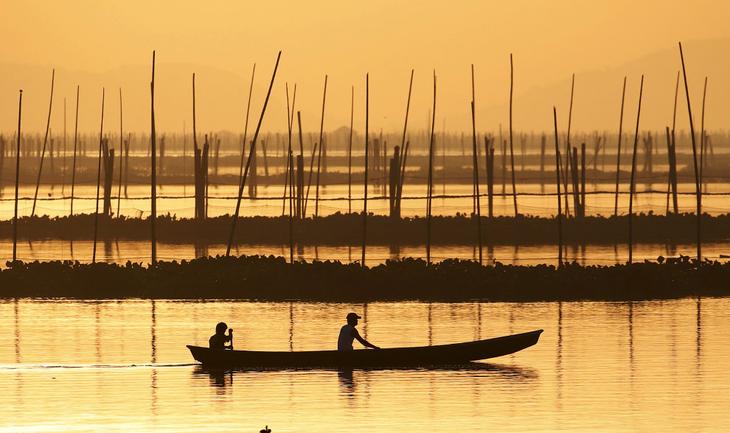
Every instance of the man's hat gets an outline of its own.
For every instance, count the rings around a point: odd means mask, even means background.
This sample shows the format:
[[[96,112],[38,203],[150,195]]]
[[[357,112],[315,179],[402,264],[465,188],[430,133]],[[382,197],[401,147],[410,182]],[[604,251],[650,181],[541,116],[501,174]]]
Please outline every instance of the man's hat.
[[[360,316],[353,312],[351,312],[347,314],[346,318],[347,320],[354,319],[361,319],[361,316]]]

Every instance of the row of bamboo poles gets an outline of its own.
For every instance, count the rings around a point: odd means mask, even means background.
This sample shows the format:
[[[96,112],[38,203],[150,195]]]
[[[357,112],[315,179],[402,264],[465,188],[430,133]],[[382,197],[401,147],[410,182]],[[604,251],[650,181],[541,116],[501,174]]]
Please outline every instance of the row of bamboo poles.
[[[305,159],[302,135],[301,112],[296,110],[296,85],[290,102],[288,82],[286,86],[287,106],[287,149],[282,214],[288,209],[290,240],[290,260],[293,260],[294,222],[307,217],[313,174],[316,172],[312,216],[319,217],[320,191],[323,156],[326,162],[326,138],[324,133],[327,93],[327,78],[325,74],[318,141],[313,145],[309,163],[308,177],[305,188]],[[373,170],[379,170],[387,181],[389,213],[395,223],[400,220],[403,188],[409,148],[408,126],[414,71],[410,77],[401,144],[393,148],[392,158],[387,159],[387,143],[378,139],[373,140],[373,159],[371,155],[369,123],[369,73],[365,78],[365,132],[362,254],[361,265],[366,262],[369,159],[375,161]],[[559,264],[563,263],[562,217],[570,214],[570,194],[572,198],[575,218],[584,218],[586,206],[586,144],[571,146],[571,126],[575,76],[572,77],[567,134],[565,138],[565,156],[561,155],[556,109],[554,113]],[[279,52],[256,128],[246,158],[247,139],[251,97],[255,75],[255,64],[252,71],[241,151],[240,182],[225,255],[230,255],[244,191],[250,173],[249,196],[256,197],[256,150],[259,134],[276,76],[281,55]],[[96,261],[96,244],[99,221],[100,191],[103,195],[102,216],[113,215],[112,196],[115,151],[104,136],[105,92],[102,88],[101,119],[99,137],[96,202],[92,262]],[[201,147],[197,139],[195,73],[192,82],[192,106],[195,190],[195,218],[201,220],[207,217],[210,142],[207,134]],[[697,259],[701,262],[701,180],[705,148],[704,113],[707,79],[703,96],[701,139],[699,152],[696,143],[683,53],[680,43],[680,54],[689,116],[697,200]],[[475,74],[473,64],[471,70],[472,98],[470,102],[472,122],[473,214],[480,262],[482,264],[482,228],[479,165],[480,151],[476,125]],[[152,266],[156,265],[156,258],[157,137],[155,127],[155,52],[153,52],[150,88],[151,96],[150,168],[151,206],[150,218]],[[434,70],[433,79],[433,99],[429,131],[426,219],[426,261],[431,262],[432,201],[434,194],[434,163],[437,78]],[[506,170],[507,148],[509,153],[514,214],[519,217],[515,173],[513,127],[512,123],[514,76],[513,58],[510,54],[509,128],[508,140],[502,140],[502,171]],[[676,87],[672,128],[666,127],[669,168],[667,194],[667,210],[670,199],[677,213],[677,177],[675,127],[677,94],[679,87],[679,74]],[[633,258],[633,208],[643,81],[642,75],[632,151],[628,227],[629,263]],[[495,152],[494,137],[484,136],[488,217],[493,217]],[[22,89],[19,98],[16,161],[15,204],[13,222],[13,261],[16,261],[18,192],[21,148]],[[122,95],[120,90],[119,178],[116,215],[119,215],[123,167],[128,171],[129,140],[123,141]],[[52,76],[48,119],[42,147],[31,216],[35,215],[35,207],[49,132],[55,71]],[[615,215],[617,214],[626,83],[624,77],[618,138]],[[353,86],[348,157],[348,210],[352,212],[352,144],[354,113],[354,90]],[[73,196],[78,134],[78,104],[79,90],[77,86],[71,197],[71,212],[73,216]],[[293,124],[295,111],[297,115],[299,154],[294,157],[293,138]],[[654,146],[652,136],[642,139],[645,153],[650,155]],[[541,142],[541,171],[545,166],[546,139],[543,135]],[[265,142],[261,141],[265,174],[268,170]],[[220,149],[220,140],[213,137],[216,162]],[[652,160],[645,160],[645,170],[652,171]],[[595,156],[601,147],[598,139],[593,151]],[[159,154],[165,154],[162,140]]]

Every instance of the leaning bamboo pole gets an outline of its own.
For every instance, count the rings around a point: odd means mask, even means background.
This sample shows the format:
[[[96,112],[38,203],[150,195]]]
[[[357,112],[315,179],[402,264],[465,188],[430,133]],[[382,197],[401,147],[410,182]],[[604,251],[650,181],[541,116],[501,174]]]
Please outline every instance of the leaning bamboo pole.
[[[702,192],[699,177],[696,142],[694,128],[694,123],[691,108],[690,98],[688,86],[686,70],[681,41],[679,47],[681,61],[688,113],[690,127],[691,141],[693,154],[693,158],[696,192],[696,231],[697,253],[697,260],[698,266],[702,264],[701,244],[702,246],[701,228],[702,206]]]
[[[156,228],[157,205],[156,201],[157,197],[157,187],[156,189],[157,179],[156,154],[157,153],[156,140],[155,107],[155,51],[152,52],[152,73],[150,85],[151,99],[151,131],[150,135],[151,157],[151,211],[150,218],[151,240],[151,265],[156,267],[157,259]]]
[[[249,119],[250,108],[252,95],[252,91],[255,77],[256,68],[256,64],[254,62],[252,69],[251,78],[249,88],[247,105],[245,118],[244,131],[242,143],[242,147],[240,163],[239,174],[239,179],[243,178],[243,174],[246,157],[245,156],[245,150],[247,143],[247,134]]]
[[[404,123],[401,145],[402,153],[400,172],[397,188],[396,199],[397,214],[399,218],[401,214],[402,191],[404,182],[406,162],[408,151],[408,143],[406,142],[408,119],[409,115],[413,81],[414,75],[414,70],[412,68],[409,83],[409,88]]]
[[[615,188],[614,203],[614,217],[618,216],[618,202],[619,190],[620,174],[621,152],[621,147],[623,132],[623,119],[625,99],[627,77],[625,76],[623,80],[623,84],[622,93],[620,113],[618,136],[617,149],[616,176]]]
[[[472,96],[471,105],[472,135],[472,150],[473,156],[472,160],[473,164],[473,191],[475,203],[475,213],[477,225],[477,233],[479,260],[480,266],[483,262],[482,230],[481,221],[481,208],[480,203],[479,180],[478,154],[477,149],[477,141],[475,115],[475,87],[474,66],[472,63],[471,68],[471,84]]]
[[[52,109],[54,89],[55,77],[55,69],[53,69],[52,74],[50,97],[49,102],[49,106],[47,118],[47,123],[44,138],[40,159],[35,190],[32,207],[31,216],[32,218],[35,214],[36,204],[39,188],[45,153],[48,139]]]
[[[78,124],[79,102],[79,96],[80,88],[77,84],[76,95],[75,124],[74,129],[73,157],[72,158],[71,183],[70,211],[70,216],[73,216],[73,208],[75,188],[76,164],[77,157],[78,139]]]
[[[566,163],[563,172],[563,183],[565,198],[565,212],[568,217],[570,215],[568,181],[568,177],[571,172],[571,135],[572,117],[574,93],[575,74],[572,74],[571,83],[571,87],[568,117],[568,123],[565,148],[566,150]],[[576,208],[573,212],[577,212]]]
[[[18,212],[19,190],[20,159],[21,155],[21,130],[22,108],[22,103],[23,91],[21,88],[19,91],[18,118],[17,134],[16,139],[16,156],[14,202],[13,231],[13,263],[17,262]]]
[[[241,201],[246,180],[250,168],[251,160],[255,155],[256,142],[258,137],[273,86],[278,68],[281,55],[281,51],[279,51],[277,57],[271,80],[258,122],[252,141],[248,160],[242,176],[240,182],[235,212],[233,218],[226,251],[226,256],[230,256],[230,252],[234,238],[236,225],[239,215]]]
[[[363,198],[363,222],[362,226],[363,230],[362,243],[361,267],[366,267],[367,226],[367,211],[368,189],[368,169],[369,147],[369,73],[366,73],[365,100],[365,141],[364,164]]]
[[[513,90],[514,86],[513,73],[513,57],[510,52],[510,83],[509,106],[509,138],[510,154],[511,172],[513,203],[514,207],[515,217],[519,216],[517,201],[517,196],[515,176],[514,160],[513,137]]]
[[[328,77],[326,74],[325,76],[323,94],[321,116],[319,138],[319,149],[317,159],[317,173],[316,177],[315,200],[315,211],[314,216],[317,217],[319,216],[319,200],[320,178],[322,151],[324,147],[323,127],[325,116],[326,99],[327,89],[327,85]]]
[[[99,136],[98,159],[96,194],[96,205],[94,217],[93,247],[92,256],[92,263],[96,262],[97,239],[98,235],[99,204],[100,187],[101,179],[102,158],[103,136],[104,111],[105,99],[105,89],[102,87],[102,99],[101,110],[100,131]]]
[[[434,70],[433,79],[433,102],[430,135],[429,143],[428,166],[427,204],[427,208],[426,223],[427,227],[426,242],[426,251],[427,265],[430,265],[431,259],[431,242],[432,208],[433,182],[434,131],[435,127],[436,97],[436,75]]]
[[[635,183],[636,159],[639,136],[639,130],[641,107],[643,92],[643,85],[644,77],[642,74],[640,84],[640,88],[636,122],[634,143],[633,146],[631,172],[629,194],[629,205],[628,224],[629,228],[628,245],[628,263],[631,264],[633,259],[633,199],[635,192]]]
[[[561,161],[559,145],[556,108],[553,106],[554,122],[555,157],[556,169],[556,192],[558,213],[557,217],[558,235],[558,266],[561,267],[563,263],[563,246],[562,223],[561,194],[561,177],[560,173]]]

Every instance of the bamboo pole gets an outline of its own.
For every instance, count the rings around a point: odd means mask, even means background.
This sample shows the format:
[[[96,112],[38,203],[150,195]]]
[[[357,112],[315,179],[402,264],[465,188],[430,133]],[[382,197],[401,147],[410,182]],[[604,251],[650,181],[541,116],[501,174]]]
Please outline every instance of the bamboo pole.
[[[586,145],[584,141],[581,145],[581,174],[580,178],[581,182],[580,194],[581,198],[581,211],[580,213],[581,217],[585,217],[586,211]]]
[[[293,221],[292,190],[293,176],[292,139],[293,105],[291,108],[290,105],[288,87],[288,83],[285,83],[287,116],[287,139],[288,145],[286,169],[285,178],[286,176],[284,196],[286,202],[287,186],[289,187],[289,208],[288,229],[290,253],[290,263],[293,263],[293,252],[294,248],[293,233]]]
[[[558,233],[558,267],[561,267],[563,263],[563,247],[562,224],[561,193],[561,177],[560,172],[561,162],[558,133],[556,108],[553,106],[554,122],[555,157],[556,169],[556,192],[558,213],[557,217]]]
[[[73,208],[75,189],[76,162],[77,158],[78,136],[78,124],[79,102],[79,96],[80,88],[77,84],[76,95],[75,124],[74,129],[73,157],[72,158],[71,186],[70,211],[70,216],[73,217]]]
[[[565,211],[566,215],[570,216],[568,181],[568,176],[572,173],[571,166],[572,156],[571,145],[571,134],[572,120],[573,102],[574,94],[575,74],[572,74],[571,83],[571,88],[568,118],[568,124],[566,140],[566,162],[563,174],[563,184],[565,196]],[[577,213],[577,209],[573,210]]]
[[[230,252],[234,238],[236,225],[239,215],[242,196],[249,170],[252,157],[255,153],[256,143],[266,110],[275,79],[281,55],[281,51],[279,51],[277,57],[271,80],[258,122],[252,142],[248,160],[242,177],[240,182],[236,207],[232,223],[226,252],[226,256],[230,256]]]
[[[621,101],[620,115],[618,136],[617,149],[616,176],[615,188],[614,203],[614,217],[618,216],[618,202],[619,190],[620,174],[621,146],[623,134],[622,127],[623,129],[623,119],[627,77],[626,79],[626,75],[623,80],[622,96]]]
[[[351,88],[351,108],[350,125],[348,145],[348,214],[352,214],[352,149],[353,135],[354,113],[354,85]]]
[[[475,204],[476,215],[479,259],[480,266],[483,263],[483,253],[482,238],[481,215],[480,196],[479,185],[479,175],[478,160],[476,127],[475,118],[475,81],[474,66],[472,63],[471,68],[471,88],[472,92],[471,109],[472,131],[473,174],[473,189]]]
[[[409,115],[413,81],[414,75],[414,70],[412,68],[409,83],[409,88],[404,122],[404,126],[400,148],[402,149],[402,158],[398,183],[396,195],[397,216],[400,218],[401,213],[402,191],[404,182],[406,162],[408,151],[408,143],[406,142],[408,119]]]
[[[62,161],[62,196],[65,196],[65,184],[67,168],[67,108],[66,99],[64,96],[63,103],[63,145],[62,150],[63,154]],[[0,191],[1,189],[1,183],[0,185]]]
[[[151,131],[150,135],[151,157],[151,211],[150,218],[151,240],[151,265],[154,267],[157,263],[156,225],[157,207],[156,198],[157,200],[157,189],[156,191],[157,179],[156,154],[157,153],[156,140],[155,107],[155,51],[153,51],[152,60],[152,73],[150,85],[151,97]]]
[[[319,148],[317,160],[317,174],[316,178],[315,201],[315,212],[314,216],[318,218],[319,202],[320,172],[321,166],[322,149],[324,148],[323,128],[325,115],[326,98],[328,77],[329,76],[325,75],[323,95],[321,116],[319,138]]]
[[[252,69],[251,78],[249,88],[248,98],[245,118],[244,131],[242,146],[240,165],[239,174],[239,179],[243,179],[244,164],[246,159],[245,156],[245,148],[247,144],[247,134],[249,119],[250,108],[251,104],[252,92],[255,76],[256,68],[256,63],[254,63]],[[240,187],[241,191],[244,189]]]
[[[310,163],[306,193],[304,198],[303,213],[303,218],[306,218],[306,212],[308,204],[309,193],[311,188],[312,178],[314,170],[314,164],[315,156],[319,147],[319,143],[314,143],[311,154],[310,159]]]
[[[296,95],[296,83],[294,89],[293,99],[290,108],[290,101],[289,96],[288,83],[285,83],[285,90],[287,106],[288,141],[288,149],[285,155],[286,162],[285,165],[285,178],[282,208],[282,216],[284,216],[285,212],[287,197],[287,191],[292,192],[289,184],[290,158],[292,151],[292,132],[294,112],[294,107]],[[277,148],[278,146],[278,133],[277,135]]]
[[[104,110],[105,100],[105,91],[103,87],[102,90],[101,119],[99,138],[98,159],[96,194],[96,205],[94,217],[94,229],[93,242],[92,263],[96,262],[97,239],[98,235],[99,200],[101,179],[102,157],[103,135]]]
[[[678,213],[677,192],[676,151],[675,131],[676,123],[677,104],[679,88],[680,71],[677,71],[675,87],[675,91],[673,109],[671,134],[668,134],[669,143],[671,155],[669,156],[674,160],[670,164],[669,183],[667,193],[667,213],[669,209],[669,196],[671,191],[673,202],[673,209],[675,214]],[[671,172],[672,165],[673,163],[674,173]]]
[[[700,266],[702,262],[701,245],[702,247],[701,227],[702,205],[702,191],[699,176],[696,142],[694,130],[694,123],[691,108],[690,97],[688,87],[686,70],[681,41],[679,44],[680,55],[682,66],[683,78],[685,90],[690,128],[691,140],[693,155],[693,159],[696,189],[696,225],[697,259],[698,266]]]
[[[430,265],[431,259],[431,231],[433,183],[433,164],[434,142],[435,117],[436,101],[436,75],[434,70],[433,79],[433,97],[432,118],[429,144],[428,167],[427,205],[427,213],[426,218],[427,230],[426,247],[427,265]]]
[[[364,162],[363,205],[363,225],[362,248],[361,266],[365,268],[366,266],[367,227],[367,210],[368,188],[368,169],[369,147],[369,73],[366,73],[365,112],[365,145]]]
[[[488,216],[491,220],[493,216],[494,182],[494,168],[495,150],[492,144],[493,139],[491,140],[485,135],[484,140],[486,163],[487,192],[488,202]]]
[[[510,153],[511,173],[513,200],[515,216],[519,216],[517,201],[517,196],[515,176],[514,160],[513,137],[513,124],[512,120],[513,106],[513,90],[514,86],[513,73],[513,57],[510,52],[510,84],[509,107],[509,139]]]
[[[18,223],[18,212],[19,190],[20,159],[21,157],[21,131],[22,109],[22,104],[23,90],[19,89],[18,120],[16,143],[16,156],[14,202],[13,231],[13,263],[17,262],[17,245]]]
[[[32,205],[31,218],[35,215],[36,204],[41,176],[43,165],[47,142],[49,133],[53,99],[54,88],[55,80],[55,69],[53,69],[52,74],[51,88],[50,95],[49,106],[47,118],[47,123],[44,138],[43,145],[41,153],[37,178],[35,191]]]
[[[201,152],[198,146],[197,139],[196,116],[196,91],[195,80],[196,74],[192,73],[192,113],[193,133],[194,173],[194,180],[195,186],[194,191],[195,197],[194,204],[195,208],[194,212],[196,221],[202,219],[202,213],[200,203],[200,193],[201,186],[200,179],[200,172]]]
[[[119,154],[119,177],[118,181],[117,202],[117,217],[121,217],[120,212],[121,192],[122,184],[123,162],[123,109],[122,90],[120,87],[119,92],[120,121]]]
[[[633,259],[633,199],[635,192],[636,157],[639,137],[639,128],[641,107],[643,92],[643,85],[644,77],[642,74],[641,78],[639,98],[634,142],[633,147],[631,172],[629,198],[629,217],[628,215],[629,230],[628,247],[629,245],[628,259],[628,263],[631,264]]]
[[[706,162],[705,157],[706,148],[705,131],[705,107],[707,87],[708,78],[706,76],[704,80],[703,93],[701,115],[701,125],[700,148],[700,161],[699,168],[700,166],[699,182],[702,187],[704,176],[704,170]]]
[[[297,158],[297,197],[296,214],[299,219],[303,218],[303,196],[304,188],[303,181],[304,175],[303,170],[304,166],[303,145],[303,137],[301,123],[301,115],[300,111],[297,111],[298,133],[298,139],[300,152]]]

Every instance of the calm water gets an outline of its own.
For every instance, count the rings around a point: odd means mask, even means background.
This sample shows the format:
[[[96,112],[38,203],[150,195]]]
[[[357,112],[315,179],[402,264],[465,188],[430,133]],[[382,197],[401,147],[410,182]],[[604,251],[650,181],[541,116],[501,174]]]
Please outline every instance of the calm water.
[[[25,261],[76,260],[80,262],[91,262],[93,241],[73,241],[48,239],[40,241],[19,241],[17,249],[18,258]],[[482,248],[484,264],[492,264],[496,261],[506,264],[524,265],[553,264],[557,263],[558,249],[556,245],[502,245]],[[567,246],[564,251],[564,260],[575,261],[583,265],[610,265],[624,263],[628,260],[628,246],[624,244],[617,245],[603,244],[588,244],[584,246],[573,245]],[[97,260],[117,263],[136,262],[149,263],[151,259],[150,241],[124,241],[98,242],[97,247]],[[349,263],[361,260],[361,246],[312,246],[295,247],[294,260],[336,260]],[[225,255],[226,245],[219,243],[196,247],[192,244],[178,244],[158,243],[157,257],[161,260],[187,260],[204,256]],[[696,246],[692,244],[667,245],[663,244],[636,244],[632,255],[635,261],[656,260],[658,256],[671,257],[696,255]],[[397,248],[370,245],[367,249],[366,265],[373,266],[389,260],[409,257],[426,259],[425,245],[405,246]],[[434,261],[449,259],[478,260],[478,249],[473,245],[434,245],[431,256]],[[289,245],[249,245],[237,245],[231,250],[234,255],[271,255],[289,258]],[[730,253],[730,242],[703,243],[703,258],[725,261]],[[12,240],[0,240],[0,265],[12,259]]]
[[[472,186],[468,184],[441,184],[435,179],[433,204],[433,215],[452,215],[472,212]],[[522,214],[541,216],[556,215],[557,208],[554,185],[518,184],[518,211]],[[179,217],[191,218],[194,214],[194,189],[192,185],[163,185],[158,188],[158,215],[170,213]],[[352,185],[352,203],[348,203],[348,185],[331,185],[320,188],[321,203],[319,211],[321,216],[347,211],[360,212],[362,208],[362,185]],[[282,214],[283,185],[259,186],[257,200],[249,199],[246,190],[241,210],[241,216],[277,216]],[[54,216],[64,216],[70,213],[70,187],[41,185],[35,214]],[[634,213],[653,211],[663,215],[666,209],[666,181],[649,184],[641,183],[636,185],[637,194],[633,203]],[[590,215],[612,215],[614,210],[614,184],[587,184],[586,213]],[[123,192],[119,208],[122,215],[137,217],[148,217],[150,210],[150,187],[143,185],[129,185],[126,199]],[[208,216],[232,214],[235,208],[237,189],[235,185],[210,185]],[[728,198],[730,183],[712,183],[706,185],[703,200],[703,212],[715,215],[729,212]],[[405,184],[401,215],[405,217],[426,215],[426,185]],[[74,213],[93,213],[95,209],[96,186],[84,185],[75,188]],[[501,195],[494,197],[494,215],[514,215],[511,184],[503,191],[500,185],[495,185],[494,192]],[[388,199],[383,188],[372,187],[369,191],[368,211],[375,214],[387,215],[389,211]],[[678,202],[680,212],[695,212],[694,184],[684,183],[678,186]],[[12,219],[14,205],[13,190],[6,186],[0,196],[0,220]],[[19,195],[23,199],[19,204],[19,216],[31,215],[34,186],[20,187]],[[619,201],[619,213],[627,213],[629,202],[627,184],[622,186]],[[308,216],[314,212],[315,187],[311,186],[309,197]],[[487,214],[487,199],[483,196],[481,203],[483,216]],[[113,198],[117,195],[117,184],[112,189]],[[116,214],[117,200],[113,199],[113,209]],[[487,194],[483,184],[479,192]],[[573,208],[572,197],[568,206]]]
[[[686,299],[661,302],[615,303],[458,304],[378,303],[365,305],[226,302],[121,301],[117,302],[9,301],[0,302],[0,432],[106,431],[253,432],[267,424],[276,432],[336,432],[631,431],[724,431],[730,421],[730,389],[727,315],[730,299]],[[205,344],[215,322],[221,318],[235,329],[237,348],[281,350],[331,349],[344,314],[353,309],[365,317],[359,328],[372,341],[385,347],[434,344],[476,339],[541,328],[545,331],[538,345],[519,353],[466,369],[354,371],[351,375],[336,371],[244,371],[212,376],[193,365],[184,344]]]

